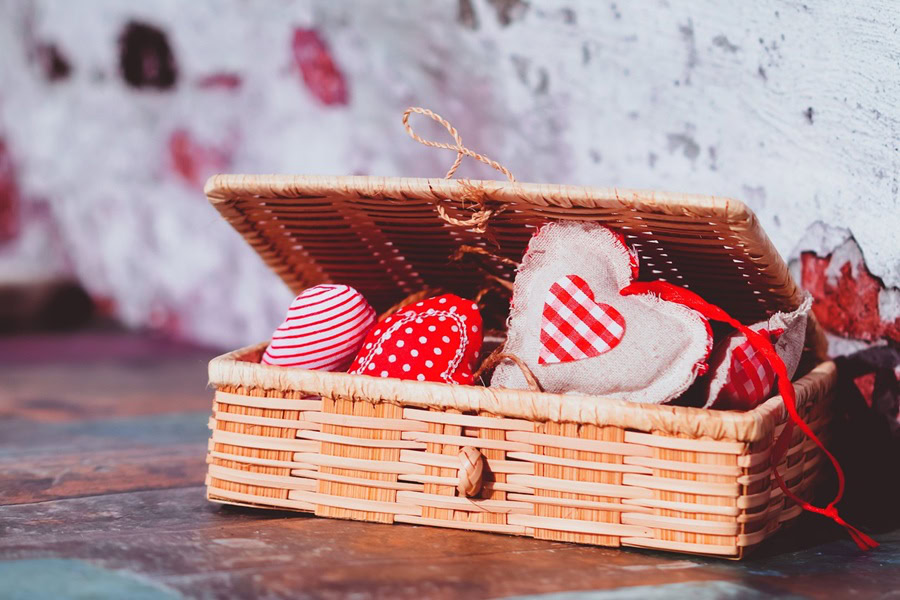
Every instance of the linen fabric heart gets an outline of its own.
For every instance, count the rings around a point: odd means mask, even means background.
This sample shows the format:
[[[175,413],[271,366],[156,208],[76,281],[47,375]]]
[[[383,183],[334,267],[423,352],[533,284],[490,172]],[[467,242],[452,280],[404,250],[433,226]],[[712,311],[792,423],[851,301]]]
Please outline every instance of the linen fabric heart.
[[[620,295],[619,291],[630,283],[638,269],[636,255],[627,246],[621,236],[598,224],[589,222],[553,222],[542,227],[531,240],[515,279],[505,352],[516,355],[530,368],[545,391],[559,393],[580,393],[644,403],[662,403],[677,398],[707,368],[706,361],[712,348],[712,334],[706,319],[697,312],[679,304],[664,301],[652,294]],[[561,356],[548,347],[547,338],[542,333],[546,300],[554,287],[566,282],[581,290],[584,296],[579,303],[583,315],[592,313],[595,319],[606,324],[609,336],[601,343],[603,335],[592,336],[591,348],[584,347]],[[518,367],[509,361],[503,361],[496,367],[490,386],[524,389],[528,386]],[[590,319],[562,316],[563,324],[587,339]],[[603,312],[608,321],[600,321],[598,311]],[[589,298],[598,309],[591,308]]]
[[[625,332],[625,319],[613,306],[596,302],[589,286],[582,278],[575,275],[567,275],[550,286],[544,305],[540,335],[541,345],[538,360],[540,364],[568,362],[597,356],[614,348],[621,340]]]
[[[374,310],[360,293],[353,288],[345,285],[324,284],[307,289],[294,299],[283,322],[276,330],[261,360],[263,364],[321,370],[336,371],[344,370],[351,362],[361,346],[366,335],[375,323],[376,315]]]
[[[349,372],[379,377],[463,384],[472,384],[475,364],[483,343],[482,319],[477,305],[451,293],[414,303],[381,320],[366,338],[358,355],[351,365]]]
[[[717,343],[710,359],[710,370],[706,387],[704,407],[725,410],[750,410],[768,398],[774,389],[776,381],[774,370],[768,360],[753,348],[743,334],[736,331]],[[768,319],[750,326],[752,330],[769,335],[777,353],[784,363],[789,377],[793,377],[798,367],[804,346],[812,297],[808,295],[796,310],[786,313],[777,313]]]
[[[627,249],[629,257],[629,265],[631,269],[632,278],[636,280],[639,276],[640,268],[640,260],[638,252],[632,247],[628,245],[624,236],[620,233],[615,231],[609,230],[620,244]]]

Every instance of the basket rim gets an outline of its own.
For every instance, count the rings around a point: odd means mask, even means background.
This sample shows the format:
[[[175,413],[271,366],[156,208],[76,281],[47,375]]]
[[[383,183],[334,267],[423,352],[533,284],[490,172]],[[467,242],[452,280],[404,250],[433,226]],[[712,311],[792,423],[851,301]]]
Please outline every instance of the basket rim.
[[[750,411],[721,411],[699,408],[635,403],[622,400],[576,394],[567,394],[392,379],[345,373],[280,367],[244,360],[246,356],[261,352],[267,346],[266,342],[239,349],[214,358],[209,364],[209,383],[213,386],[236,386],[308,393],[312,395],[337,396],[376,403],[387,402],[409,407],[485,412],[501,417],[619,427],[649,433],[754,443],[773,433],[776,426],[787,417],[781,395],[773,397]],[[837,370],[834,361],[823,361],[793,383],[797,397],[797,409],[824,396],[836,384]]]
[[[490,191],[491,199],[500,202],[523,202],[539,206],[598,208],[615,204],[624,209],[633,209],[660,214],[685,215],[684,207],[695,209],[690,216],[726,219],[735,222],[755,219],[755,215],[745,203],[735,198],[635,188],[603,187],[547,183],[514,182],[495,180],[454,179],[356,175],[352,176],[281,174],[217,174],[210,177],[204,185],[204,193],[214,205],[229,203],[238,194],[268,194],[290,198],[318,192],[340,190],[348,193],[382,195],[396,194],[401,197],[409,193],[428,193],[435,199],[450,199],[456,197],[469,185],[483,186]]]

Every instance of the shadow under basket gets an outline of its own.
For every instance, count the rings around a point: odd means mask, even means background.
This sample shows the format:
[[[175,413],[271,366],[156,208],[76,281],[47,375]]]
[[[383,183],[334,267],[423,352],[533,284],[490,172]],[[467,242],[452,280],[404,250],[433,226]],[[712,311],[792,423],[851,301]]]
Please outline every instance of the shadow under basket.
[[[774,483],[770,452],[787,419],[783,401],[775,396],[748,413],[636,404],[603,398],[401,380],[260,365],[265,343],[215,358],[208,369],[215,394],[208,455],[207,498],[229,504],[303,511],[326,517],[436,526],[608,546],[624,546],[740,558],[802,512]],[[352,285],[381,309],[426,286],[464,292],[477,288],[479,273],[448,266],[448,258],[461,244],[484,247],[503,257],[519,260],[536,226],[553,219],[593,220],[619,230],[642,256],[642,278],[665,279],[690,288],[747,324],[799,305],[802,295],[749,208],[734,200],[650,192],[512,183],[359,177],[216,176],[207,183],[208,198],[295,292],[325,281]],[[821,333],[813,318],[807,333],[807,363],[814,366],[794,382],[799,413],[823,440],[836,378],[835,364],[825,361]],[[824,460],[816,446],[797,429],[778,469],[791,492],[808,499]],[[486,233],[441,219],[435,204],[461,222],[468,213],[467,195],[473,187],[481,190],[483,204],[496,210]],[[511,280],[513,270],[497,260],[496,276]]]

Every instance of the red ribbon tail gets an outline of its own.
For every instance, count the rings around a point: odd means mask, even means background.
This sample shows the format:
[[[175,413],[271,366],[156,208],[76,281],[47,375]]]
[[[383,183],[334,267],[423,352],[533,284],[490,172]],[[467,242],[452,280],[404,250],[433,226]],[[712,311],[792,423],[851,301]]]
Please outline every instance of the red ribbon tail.
[[[836,523],[844,527],[861,550],[866,551],[874,549],[878,547],[879,543],[869,536],[844,520],[835,509],[827,515],[832,518]]]
[[[731,317],[719,307],[708,303],[698,295],[686,289],[667,282],[656,281],[652,282],[635,282],[619,291],[621,295],[654,294],[664,300],[681,304],[698,312],[706,318],[727,323],[742,333],[751,345],[766,358],[778,376],[778,388],[783,400],[788,419],[782,433],[773,445],[770,459],[775,480],[786,496],[804,509],[830,518],[845,528],[861,550],[870,550],[878,547],[878,542],[842,519],[834,506],[842,497],[845,484],[845,478],[841,465],[797,412],[795,393],[785,366],[768,337],[752,330]],[[838,481],[838,491],[833,501],[824,509],[813,505],[801,499],[788,488],[777,469],[789,446],[794,424],[818,446],[831,462],[836,472]]]

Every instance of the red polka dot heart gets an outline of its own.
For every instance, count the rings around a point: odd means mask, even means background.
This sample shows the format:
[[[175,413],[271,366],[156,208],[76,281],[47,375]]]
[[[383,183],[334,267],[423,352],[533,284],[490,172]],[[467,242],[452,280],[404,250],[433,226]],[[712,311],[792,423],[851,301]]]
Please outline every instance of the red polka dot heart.
[[[475,362],[479,355],[483,341],[482,320],[476,304],[451,294],[447,294],[425,300],[404,308],[380,321],[369,333],[348,372],[381,377],[464,384],[472,384]]]

